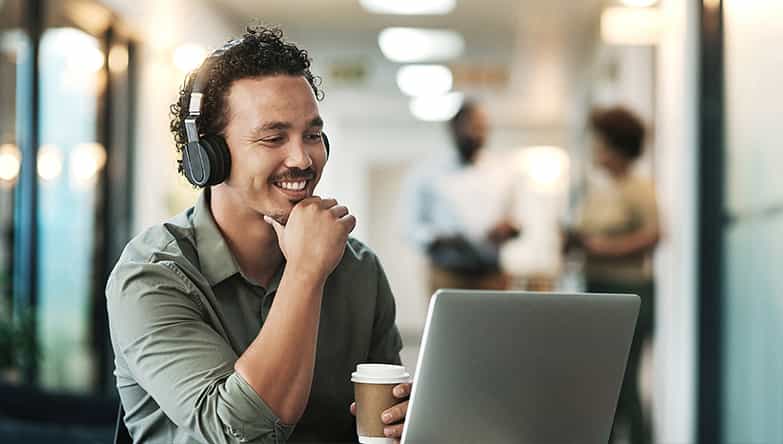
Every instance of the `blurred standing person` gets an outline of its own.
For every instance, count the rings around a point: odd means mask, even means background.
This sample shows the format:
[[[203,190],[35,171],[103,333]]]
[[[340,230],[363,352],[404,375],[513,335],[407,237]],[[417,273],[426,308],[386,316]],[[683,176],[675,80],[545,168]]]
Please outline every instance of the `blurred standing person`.
[[[498,251],[500,245],[519,234],[519,230],[508,221],[504,208],[509,197],[504,195],[505,186],[491,170],[483,167],[484,149],[489,127],[485,111],[477,102],[466,101],[450,121],[449,126],[455,149],[449,157],[436,164],[428,164],[411,176],[407,182],[404,205],[407,209],[405,229],[409,237],[426,255],[430,260],[429,283],[431,293],[440,288],[485,289],[501,290],[507,288],[510,280],[499,268]]]
[[[623,107],[594,110],[590,116],[590,126],[593,133],[593,150],[596,164],[608,174],[609,182],[603,187],[594,186],[589,189],[582,207],[578,238],[586,254],[585,271],[587,291],[601,293],[633,293],[641,296],[641,306],[616,413],[612,436],[616,439],[619,424],[627,424],[630,429],[630,443],[635,444],[647,444],[652,442],[650,416],[644,414],[641,403],[638,382],[640,359],[643,346],[654,332],[654,286],[652,270],[652,255],[660,237],[657,199],[652,181],[633,172],[632,167],[642,153],[645,127],[637,116]]]

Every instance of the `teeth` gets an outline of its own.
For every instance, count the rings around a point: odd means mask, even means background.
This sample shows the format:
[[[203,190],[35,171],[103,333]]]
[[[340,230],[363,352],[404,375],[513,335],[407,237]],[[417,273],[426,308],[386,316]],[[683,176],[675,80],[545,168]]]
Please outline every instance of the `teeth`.
[[[283,189],[297,191],[302,190],[304,189],[306,185],[306,181],[299,181],[297,182],[281,182],[277,184]]]

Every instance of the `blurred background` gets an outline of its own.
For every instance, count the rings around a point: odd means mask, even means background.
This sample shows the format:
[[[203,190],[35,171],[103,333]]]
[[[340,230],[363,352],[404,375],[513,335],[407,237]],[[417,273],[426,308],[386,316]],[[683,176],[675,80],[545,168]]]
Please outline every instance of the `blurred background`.
[[[777,104],[783,102],[783,86],[777,81],[783,55],[775,46],[783,37],[783,4],[776,0],[449,0],[425,1],[339,0],[165,0],[0,0],[0,442],[111,442],[117,407],[103,291],[106,279],[126,242],[134,235],[192,205],[197,194],[176,171],[176,155],[167,116],[187,71],[197,67],[207,54],[254,23],[280,24],[289,39],[308,49],[327,96],[320,106],[333,148],[319,192],[344,202],[360,221],[353,234],[379,253],[397,300],[397,320],[404,340],[403,362],[414,369],[429,296],[426,257],[408,241],[402,220],[406,209],[405,181],[418,167],[453,150],[447,122],[466,99],[481,102],[489,124],[487,150],[504,160],[502,172],[512,180],[521,233],[543,218],[555,229],[572,223],[589,181],[596,176],[588,126],[592,108],[621,105],[638,114],[647,129],[644,153],[633,169],[656,184],[662,237],[655,253],[656,325],[654,340],[644,353],[640,378],[644,402],[652,413],[656,443],[783,443],[783,241],[783,176],[777,170],[783,163]],[[507,254],[503,263],[514,288],[530,288],[542,278],[550,290],[580,291],[586,287],[580,254],[560,255],[559,246],[544,244]]]

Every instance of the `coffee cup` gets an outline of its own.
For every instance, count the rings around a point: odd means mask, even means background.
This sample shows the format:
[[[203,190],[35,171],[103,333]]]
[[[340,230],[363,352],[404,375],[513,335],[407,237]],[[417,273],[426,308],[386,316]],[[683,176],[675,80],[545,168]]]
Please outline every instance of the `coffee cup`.
[[[353,373],[351,380],[354,384],[356,408],[357,432],[360,444],[391,444],[393,440],[384,436],[384,424],[381,419],[381,414],[386,410],[399,402],[393,395],[392,390],[398,384],[410,382],[411,378],[404,366],[381,364],[359,364]]]

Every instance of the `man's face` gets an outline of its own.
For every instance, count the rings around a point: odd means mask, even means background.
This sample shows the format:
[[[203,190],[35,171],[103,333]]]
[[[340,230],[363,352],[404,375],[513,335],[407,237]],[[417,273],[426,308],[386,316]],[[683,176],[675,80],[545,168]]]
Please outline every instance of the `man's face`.
[[[489,126],[486,114],[481,107],[475,107],[467,116],[456,132],[458,149],[462,158],[467,161],[473,160],[476,154],[485,144]]]
[[[268,215],[285,225],[294,204],[311,195],[320,178],[326,159],[326,152],[321,133],[323,123],[319,115],[316,99],[310,85],[303,76],[276,75],[242,79],[233,83],[228,93],[228,121],[225,134],[231,157],[231,169],[229,177],[222,185],[230,189],[235,200],[262,215]]]

